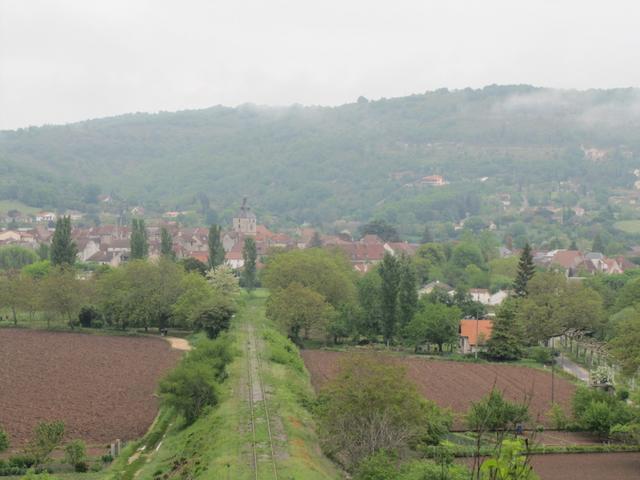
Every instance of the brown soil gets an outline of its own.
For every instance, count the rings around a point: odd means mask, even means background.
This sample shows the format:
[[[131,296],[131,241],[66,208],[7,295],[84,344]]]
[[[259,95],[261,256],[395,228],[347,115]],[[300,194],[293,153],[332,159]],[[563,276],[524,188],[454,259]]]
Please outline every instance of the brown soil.
[[[36,424],[41,421],[61,420],[65,422],[67,439],[80,438],[91,444],[107,444],[118,438],[126,440],[142,436],[153,421],[158,409],[158,401],[154,394],[158,380],[166,371],[175,365],[181,353],[172,349],[169,343],[159,338],[109,336],[22,330],[0,329],[0,424],[7,430],[14,448],[23,445],[29,439]]]
[[[461,417],[468,409],[473,401],[477,401],[488,393],[494,385],[511,401],[522,401],[529,396],[529,409],[532,419],[532,424],[540,423],[549,424],[544,415],[551,406],[551,375],[546,372],[523,366],[492,364],[481,364],[462,362],[434,360],[412,356],[401,356],[381,354],[388,360],[404,366],[408,376],[416,385],[421,393],[441,406],[451,408],[453,412],[459,415],[455,422],[455,428],[463,428],[464,424]],[[303,350],[302,355],[306,366],[310,373],[313,386],[317,390],[340,371],[340,361],[350,354],[341,352],[314,350]],[[556,377],[554,382],[555,390],[555,401],[560,404],[569,412],[571,398],[575,389],[574,385],[565,379]]]
[[[534,456],[531,461],[535,471],[542,480],[637,480],[640,476],[640,453],[604,453],[600,454],[559,454]]]

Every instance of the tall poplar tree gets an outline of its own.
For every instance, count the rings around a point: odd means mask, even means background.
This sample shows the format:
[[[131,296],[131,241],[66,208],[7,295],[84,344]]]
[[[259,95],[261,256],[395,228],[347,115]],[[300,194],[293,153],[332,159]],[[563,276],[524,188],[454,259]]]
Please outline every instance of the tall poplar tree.
[[[514,292],[517,297],[524,297],[528,294],[527,286],[535,272],[535,265],[534,265],[530,246],[527,242],[522,252],[519,260],[518,269],[514,285]]]
[[[416,272],[411,260],[408,256],[402,255],[399,262],[399,269],[400,273],[398,297],[398,311],[400,324],[403,328],[411,321],[418,307],[418,298]]]
[[[171,235],[168,230],[164,227],[162,227],[161,232],[161,255],[167,258],[171,258],[171,259],[175,258],[175,254],[173,251],[173,241]]]
[[[145,223],[143,219],[132,219],[132,228],[130,244],[131,252],[131,259],[145,259],[148,255],[148,238]]]
[[[399,287],[400,269],[399,262],[394,256],[387,252],[384,256],[378,268],[378,272],[381,278],[381,300],[382,328],[385,343],[389,344],[393,339],[396,331],[398,294]]]
[[[71,220],[69,216],[65,216],[57,219],[55,231],[52,241],[51,250],[51,261],[53,265],[60,266],[66,265],[70,266],[75,264],[77,252],[77,247],[71,236]]]
[[[212,224],[209,229],[208,242],[209,266],[212,269],[224,263],[225,252],[221,240],[221,226],[214,224]]]
[[[245,239],[242,254],[243,254],[244,266],[243,274],[245,287],[250,291],[254,290],[256,279],[256,269],[257,253],[256,244],[253,238],[249,237]]]

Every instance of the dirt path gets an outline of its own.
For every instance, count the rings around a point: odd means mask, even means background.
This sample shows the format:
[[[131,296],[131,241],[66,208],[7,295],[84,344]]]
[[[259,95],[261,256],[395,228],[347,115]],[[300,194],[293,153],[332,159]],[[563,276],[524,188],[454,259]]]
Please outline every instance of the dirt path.
[[[557,364],[565,371],[573,375],[580,380],[586,383],[589,383],[590,375],[588,370],[561,354],[557,359]]]
[[[167,341],[168,341],[173,349],[181,351],[190,351],[192,348],[188,341],[184,338],[170,337],[162,337]]]

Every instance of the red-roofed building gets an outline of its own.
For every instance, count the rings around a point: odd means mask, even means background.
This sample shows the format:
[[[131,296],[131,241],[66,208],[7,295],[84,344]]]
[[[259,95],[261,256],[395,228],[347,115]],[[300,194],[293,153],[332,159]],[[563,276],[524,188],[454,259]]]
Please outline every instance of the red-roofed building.
[[[191,251],[187,253],[187,257],[193,258],[205,264],[206,265],[208,265],[209,255],[208,256],[208,251]]]
[[[493,326],[493,320],[489,319],[461,319],[459,325],[459,346],[460,352],[464,354],[471,353],[484,349],[485,344],[491,337]]]

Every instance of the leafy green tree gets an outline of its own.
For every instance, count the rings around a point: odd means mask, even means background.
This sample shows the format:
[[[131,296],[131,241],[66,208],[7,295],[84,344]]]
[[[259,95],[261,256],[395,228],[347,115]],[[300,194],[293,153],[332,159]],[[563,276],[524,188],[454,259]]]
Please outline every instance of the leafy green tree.
[[[191,424],[197,420],[204,411],[206,407],[217,404],[219,396],[212,368],[202,363],[181,363],[160,382],[159,389],[160,398],[163,404],[174,409],[179,413],[183,415],[187,424]]]
[[[233,316],[235,312],[235,308],[232,301],[228,298],[215,297],[198,305],[194,310],[191,317],[192,324],[198,329],[206,332],[208,338],[213,339],[217,338],[221,332],[228,330]]]
[[[474,265],[482,269],[485,269],[485,262],[484,257],[480,248],[477,244],[469,241],[463,241],[454,247],[451,258],[451,264],[455,267],[462,269],[466,268],[469,265]]]
[[[528,291],[528,284],[535,274],[535,266],[533,263],[533,259],[530,246],[527,242],[520,256],[516,278],[514,284],[514,292],[516,296],[523,297],[527,295]]]
[[[630,407],[623,401],[601,390],[582,386],[577,389],[572,400],[573,415],[580,427],[586,430],[595,432],[604,439],[607,438],[612,428],[616,425],[624,425],[629,423],[633,420],[634,415]]]
[[[357,295],[361,313],[356,329],[359,334],[371,339],[375,339],[382,331],[382,316],[381,297],[382,281],[378,272],[374,270],[368,272],[357,281]]]
[[[34,458],[36,467],[46,462],[53,451],[61,442],[63,438],[65,430],[65,424],[61,421],[54,421],[50,422],[41,422],[36,426],[32,439],[26,448],[26,452]]]
[[[164,227],[162,227],[161,232],[161,255],[168,258],[173,259],[175,258],[175,253],[173,250],[173,241],[171,235],[168,230]]]
[[[78,314],[81,307],[85,300],[85,296],[87,289],[91,286],[87,281],[79,280],[76,276],[75,271],[62,267],[58,267],[41,281],[41,291],[43,306],[50,312],[66,319],[70,327],[74,328],[78,320]]]
[[[530,463],[528,452],[528,448],[522,439],[516,439],[512,440],[504,440],[498,452],[493,456],[485,460],[482,464],[480,471],[480,479],[485,480],[539,480]]]
[[[448,412],[440,409],[432,402],[425,400],[407,378],[404,369],[383,357],[355,355],[345,360],[337,377],[329,381],[320,393],[318,413],[321,441],[327,452],[339,460],[347,469],[352,470],[365,458],[381,450],[404,452],[419,444],[437,444],[451,426],[452,417]]]
[[[400,265],[397,258],[387,252],[384,256],[382,261],[379,265],[377,271],[381,278],[381,299],[382,329],[384,340],[387,345],[393,340],[396,332],[398,313],[398,295],[400,279]]]
[[[196,272],[205,277],[208,269],[207,265],[195,258],[191,257],[187,257],[180,260],[180,265],[188,272]]]
[[[606,248],[601,235],[599,234],[601,233],[596,233],[596,234],[593,239],[592,247],[592,251],[595,252],[601,253],[605,254]]]
[[[516,360],[522,357],[523,353],[524,339],[522,328],[516,318],[517,304],[513,299],[508,299],[499,307],[493,324],[493,328],[491,336],[487,342],[487,354],[491,359],[501,361],[507,361]]]
[[[273,291],[267,302],[266,309],[266,316],[281,327],[294,342],[299,343],[302,334],[308,339],[311,330],[319,328],[324,330],[331,322],[335,314],[333,307],[327,303],[322,295],[298,283],[293,283],[285,288]]]
[[[145,223],[143,219],[134,219],[132,221],[132,227],[130,243],[131,255],[131,260],[140,260],[148,257],[148,235],[146,229]]]
[[[351,264],[342,251],[312,248],[314,249],[294,250],[277,254],[270,257],[261,276],[262,284],[271,290],[287,288],[291,283],[298,283],[317,292],[322,296],[337,310],[344,303],[353,303],[356,296],[355,277]]]
[[[455,343],[457,339],[459,321],[463,315],[457,307],[450,307],[443,304],[434,304],[428,303],[424,303],[416,315],[416,322],[425,326],[424,337],[426,341],[437,345],[440,352],[443,352],[443,345]]]
[[[496,437],[496,443],[500,445],[506,434],[511,431],[515,431],[516,425],[526,423],[530,419],[527,405],[508,401],[504,397],[500,391],[494,388],[489,394],[477,402],[472,403],[466,416],[466,421],[469,429],[478,433],[486,432],[490,431],[495,433]]]
[[[54,266],[69,265],[74,265],[76,260],[77,251],[77,247],[71,236],[71,220],[69,216],[58,218],[54,234],[52,239],[51,252],[51,262]]]
[[[430,230],[428,226],[425,226],[421,239],[420,243],[422,244],[426,244],[431,243],[434,241],[433,235]]]
[[[207,272],[207,279],[216,294],[226,298],[236,298],[240,293],[240,288],[237,276],[234,273],[230,267],[224,265],[220,265],[214,269]]]
[[[244,284],[248,291],[252,291],[254,289],[256,281],[256,269],[257,253],[255,240],[250,237],[245,239],[242,253],[244,262],[243,275]]]
[[[85,444],[82,440],[76,439],[69,443],[65,447],[65,462],[73,467],[79,471],[81,467],[80,465],[86,460],[86,448]]]
[[[215,268],[224,263],[225,254],[221,238],[221,227],[218,225],[212,224],[209,229],[208,242],[209,264],[209,268],[211,269]]]
[[[398,288],[398,313],[400,325],[402,327],[406,326],[411,320],[417,310],[418,304],[418,298],[417,283],[415,269],[409,257],[404,255],[400,258],[399,265],[399,272],[400,278]]]
[[[205,303],[213,299],[214,295],[214,290],[204,277],[195,272],[184,274],[180,281],[180,291],[182,292],[175,302],[171,307],[172,325],[186,327],[191,325],[196,311]]]
[[[640,370],[640,313],[634,309],[632,314],[622,320],[616,325],[613,338],[609,342],[609,347],[614,357],[622,368],[625,374],[632,376]]]
[[[38,261],[39,259],[37,254],[31,249],[14,245],[10,245],[8,246],[0,247],[0,270],[20,270],[24,267]]]

